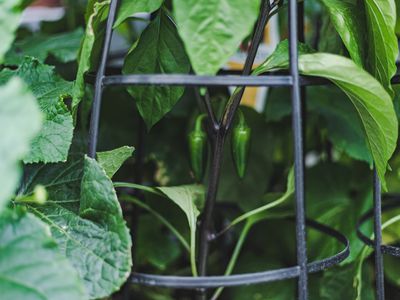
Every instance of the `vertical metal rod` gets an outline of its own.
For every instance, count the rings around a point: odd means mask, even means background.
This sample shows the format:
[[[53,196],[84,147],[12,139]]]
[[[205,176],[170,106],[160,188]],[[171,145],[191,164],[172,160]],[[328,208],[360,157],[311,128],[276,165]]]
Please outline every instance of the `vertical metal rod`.
[[[294,140],[295,162],[295,185],[296,207],[296,229],[297,251],[297,261],[300,271],[298,282],[298,299],[303,300],[308,299],[308,285],[307,262],[306,237],[305,220],[304,189],[304,168],[303,145],[302,116],[298,64],[298,53],[297,49],[298,41],[298,27],[297,4],[297,0],[289,0],[289,46],[290,72],[293,79],[292,94],[292,121]]]
[[[88,156],[94,158],[96,154],[99,124],[100,113],[103,88],[103,79],[105,74],[105,70],[110,47],[113,30],[112,28],[115,18],[118,6],[119,0],[112,0],[110,5],[109,12],[107,20],[106,29],[101,58],[98,70],[96,76],[94,101],[93,99],[92,109],[89,132],[89,143]]]
[[[376,285],[376,294],[377,300],[385,300],[384,289],[384,275],[383,258],[381,246],[382,244],[382,239],[381,216],[381,186],[379,178],[377,174],[376,168],[374,168],[373,175],[373,187],[374,209],[374,239],[375,261]]]

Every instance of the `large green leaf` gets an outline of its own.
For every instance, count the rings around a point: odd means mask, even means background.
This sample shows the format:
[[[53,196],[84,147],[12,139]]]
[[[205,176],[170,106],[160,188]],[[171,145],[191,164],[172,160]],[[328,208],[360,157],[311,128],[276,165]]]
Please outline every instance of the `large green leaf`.
[[[118,171],[124,162],[130,157],[131,157],[134,151],[134,147],[125,146],[115,149],[109,151],[97,152],[97,159],[100,165],[105,171],[108,177],[112,178],[114,174]]]
[[[55,299],[64,300],[80,300],[87,299],[82,282],[79,278],[77,273],[66,258],[60,253],[56,243],[50,234],[50,228],[36,217],[20,209],[11,210],[7,208],[0,216],[0,281],[1,299],[49,300]]]
[[[104,26],[108,11],[110,0],[104,1],[91,1],[88,5],[88,9],[86,13],[87,17],[86,20],[87,22],[84,36],[79,54],[77,74],[73,89],[72,111],[75,116],[79,103],[83,100],[85,93],[85,79],[84,77],[85,73],[92,69],[95,64],[94,62],[97,58],[102,48],[101,44],[102,42],[102,34],[104,31]]]
[[[351,57],[358,66],[363,66],[365,61],[365,38],[366,38],[364,29],[365,27],[365,20],[362,9],[361,9],[356,0],[321,0],[327,8],[331,19],[344,44],[348,50]]]
[[[204,187],[201,185],[185,185],[187,186],[171,187],[158,187],[157,189],[163,193],[179,207],[185,214],[187,218],[188,224],[190,228],[190,239],[192,270],[193,275],[198,275],[194,264],[195,262],[196,237],[197,219],[200,214],[198,207],[201,208],[204,202]]]
[[[27,171],[28,175],[23,184],[22,194],[30,193],[35,184],[43,184],[49,193],[48,200],[44,206],[31,206],[28,208],[50,226],[53,236],[58,243],[62,252],[71,262],[83,280],[90,298],[98,298],[105,297],[118,290],[129,276],[131,265],[131,241],[112,182],[94,159],[86,158],[72,158],[69,162],[62,164],[35,166],[30,167]]]
[[[114,24],[114,28],[121,24],[122,23],[131,16],[136,13],[144,12],[148,13],[151,13],[155,11],[160,8],[160,7],[164,1],[165,0],[146,0],[136,1],[126,0],[122,0],[119,7],[118,14],[116,20]]]
[[[1,184],[0,195],[0,211],[3,209],[7,202],[13,194],[18,184],[21,173],[20,166],[20,162],[29,151],[31,141],[40,130],[42,117],[38,106],[33,96],[28,90],[26,85],[19,78],[13,78],[4,86],[0,86],[0,151],[1,155],[0,164],[0,180]]]
[[[215,74],[228,60],[237,50],[242,40],[251,33],[259,12],[260,0],[248,0],[245,4],[240,0],[173,0],[174,11],[179,33],[184,43],[194,70],[198,74]]]
[[[162,9],[142,34],[138,42],[133,45],[125,59],[123,70],[123,74],[170,73],[188,73],[190,68],[189,62],[173,23],[169,16]],[[139,86],[128,88],[128,91],[135,100],[139,111],[146,123],[149,129],[162,118],[165,114],[169,112],[182,96],[184,91],[184,87],[154,86]]]
[[[330,86],[323,87],[311,87],[307,89],[307,109],[320,117],[326,127],[327,133],[327,137],[332,143],[336,149],[349,155],[350,157],[367,162],[368,164],[372,164],[372,158],[365,137],[363,126],[358,116],[357,110],[350,101],[340,101],[340,99],[346,99],[347,96],[338,88]]]
[[[52,35],[39,34],[34,36],[30,36],[20,41],[15,42],[13,46],[7,54],[5,59],[6,65],[18,65],[24,62],[24,56],[31,56],[36,58],[43,63],[49,55],[53,56],[59,61],[64,63],[76,60],[83,33],[82,28],[75,29],[77,30],[69,32]]]
[[[24,0],[4,0],[0,2],[0,36],[2,37],[2,41],[0,45],[0,63],[3,63],[4,55],[8,50],[14,40],[15,36],[15,32],[19,25],[22,11],[21,3],[22,4]]]
[[[365,3],[367,17],[368,41],[368,53],[366,60],[367,69],[378,79],[387,90],[390,90],[390,80],[395,74],[397,69],[396,65],[396,61],[398,54],[398,41],[395,33],[396,17],[396,8],[394,0],[366,0]]]
[[[69,82],[56,75],[53,67],[43,64],[34,58],[26,57],[22,64],[16,70],[4,69],[0,73],[0,83],[6,81],[12,76],[16,75],[22,78],[28,85],[30,89],[38,101],[41,109],[44,113],[45,117],[44,123],[41,131],[32,142],[31,151],[24,161],[28,163],[37,162],[53,162],[66,161],[70,145],[72,140],[73,130],[72,116],[64,103],[64,99],[69,97],[73,82]]]
[[[384,176],[388,165],[388,161],[392,155],[395,149],[397,140],[398,124],[392,101],[390,96],[379,82],[368,73],[356,65],[352,60],[336,55],[324,53],[306,54],[300,48],[299,65],[299,69],[302,74],[327,78],[345,92],[357,110],[363,124],[366,134],[368,144],[384,189],[386,188],[386,184]],[[278,45],[277,50],[261,65],[255,70],[255,74],[288,67],[288,43],[285,41]]]
[[[364,67],[380,81],[386,90],[391,91],[390,81],[396,71],[396,66],[395,64],[398,53],[398,48],[397,39],[395,34],[396,16],[396,11],[395,0],[367,0],[363,1],[349,0],[344,1],[336,0],[322,0],[328,9],[332,20],[336,28],[354,61],[359,65]],[[367,28],[367,35],[364,33]]]

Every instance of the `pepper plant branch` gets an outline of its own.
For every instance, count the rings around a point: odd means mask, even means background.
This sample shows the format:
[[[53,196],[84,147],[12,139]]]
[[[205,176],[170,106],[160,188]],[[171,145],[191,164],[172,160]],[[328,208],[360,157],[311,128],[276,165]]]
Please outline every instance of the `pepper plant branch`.
[[[219,126],[218,122],[216,118],[213,110],[211,105],[211,101],[209,93],[207,89],[205,94],[203,98],[204,104],[205,107],[210,120],[212,124],[212,127],[214,131],[218,130]]]
[[[225,135],[224,135],[218,130],[215,142],[213,145],[212,162],[210,170],[210,176],[208,188],[206,197],[206,201],[203,213],[203,218],[201,224],[200,231],[199,254],[198,256],[199,274],[203,276],[206,275],[206,268],[209,244],[212,221],[212,216],[213,210],[215,203],[218,185],[223,153],[223,147],[225,139]]]
[[[223,154],[223,149],[226,136],[240,102],[243,93],[243,89],[239,93],[235,93],[228,103],[221,121],[215,132],[216,138],[212,145],[213,152],[210,173],[207,195],[201,223],[198,258],[198,268],[200,276],[205,276],[207,268],[207,260],[209,247],[209,243],[211,239],[212,216],[216,200],[217,191]],[[270,7],[269,0],[264,0],[260,9],[261,14],[257,22],[252,38],[249,52],[243,71],[243,75],[249,75],[251,71],[259,45],[263,35],[263,31],[268,20],[268,16],[270,11]],[[204,290],[201,290],[197,298],[200,300],[206,299],[206,294]]]
[[[271,8],[268,0],[262,2],[261,10],[261,14],[258,20],[251,40],[249,52],[245,62],[244,68],[242,74],[244,76],[250,75],[252,69],[259,45],[262,39],[264,29],[269,19]],[[240,88],[240,89],[235,91],[235,92],[229,100],[223,116],[222,121],[221,127],[226,131],[228,131],[232,124],[234,117],[239,106],[244,92],[245,88]]]

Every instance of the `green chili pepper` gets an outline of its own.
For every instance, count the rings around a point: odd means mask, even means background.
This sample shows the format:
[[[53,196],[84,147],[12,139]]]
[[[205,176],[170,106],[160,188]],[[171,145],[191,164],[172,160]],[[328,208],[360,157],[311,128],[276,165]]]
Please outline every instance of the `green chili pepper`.
[[[208,148],[207,139],[207,135],[203,128],[202,123],[206,116],[205,114],[201,114],[196,118],[195,125],[194,129],[189,133],[188,139],[190,158],[190,162],[193,173],[196,181],[200,182],[203,178],[206,165],[207,161],[207,152]]]
[[[237,124],[233,128],[231,144],[232,154],[233,159],[236,169],[237,173],[240,178],[243,178],[245,174],[247,163],[250,145],[251,133],[251,128],[247,124],[244,117],[243,113],[239,109],[239,120]]]

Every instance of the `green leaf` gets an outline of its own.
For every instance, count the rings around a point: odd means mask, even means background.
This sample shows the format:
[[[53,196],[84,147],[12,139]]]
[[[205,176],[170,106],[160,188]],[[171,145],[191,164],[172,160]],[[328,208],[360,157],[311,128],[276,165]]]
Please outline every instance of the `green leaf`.
[[[0,216],[0,288],[3,299],[21,299],[44,300],[58,299],[63,300],[75,299],[80,300],[87,299],[84,291],[84,287],[76,272],[65,257],[61,255],[56,243],[50,234],[50,228],[33,215],[27,213],[21,209],[17,209],[13,210],[7,209]]]
[[[367,17],[367,26],[368,34],[367,38],[368,44],[368,53],[366,60],[367,69],[379,80],[386,89],[391,92],[391,85],[390,81],[397,71],[396,62],[399,50],[397,38],[395,33],[396,17],[396,8],[394,0],[365,0],[365,6]]]
[[[6,81],[12,76],[16,75],[22,78],[27,84],[39,103],[40,108],[44,112],[45,118],[43,126],[41,131],[32,142],[31,151],[27,157],[23,161],[27,163],[40,162],[54,162],[65,161],[67,158],[72,139],[73,131],[72,117],[63,100],[68,97],[72,87],[72,83],[64,80],[54,73],[54,67],[42,64],[37,60],[27,56],[17,70],[4,69],[0,73],[0,83]]]
[[[342,91],[335,87],[311,87],[307,89],[307,108],[313,113],[317,114],[324,121],[327,131],[327,137],[332,143],[336,149],[347,154],[353,158],[364,161],[371,165],[372,159],[365,137],[363,126],[358,116],[357,111],[350,101],[340,101],[347,97]]]
[[[167,16],[164,10],[161,10],[142,34],[137,43],[133,45],[125,59],[123,70],[123,74],[180,73],[188,73],[190,69],[189,62],[173,23],[169,16]],[[184,91],[184,87],[156,86],[136,86],[127,89],[135,100],[139,111],[149,129],[171,110],[181,97]]]
[[[360,1],[350,0],[343,1],[337,0],[322,0],[328,9],[332,20],[336,28],[352,58],[359,66],[364,66],[375,78],[379,80],[387,91],[391,92],[391,86],[390,81],[397,69],[395,64],[398,53],[398,45],[395,33],[396,17],[396,8],[394,0],[367,0],[360,4]],[[367,28],[367,35],[364,33]]]
[[[134,151],[134,147],[124,146],[113,150],[101,152],[97,152],[97,160],[100,165],[105,171],[108,177],[112,178],[114,174],[118,171],[124,162],[130,157],[131,157]]]
[[[0,86],[0,151],[1,155],[0,166],[0,180],[1,184],[0,195],[0,212],[14,193],[19,181],[21,173],[20,166],[20,162],[29,152],[31,141],[40,130],[42,118],[41,113],[33,95],[29,92],[26,85],[18,78],[13,78],[4,86]]]
[[[392,155],[395,149],[397,140],[398,124],[392,101],[390,96],[378,81],[365,71],[356,65],[352,60],[336,55],[324,53],[306,54],[299,48],[299,70],[304,75],[317,76],[325,78],[330,80],[342,90],[343,90],[357,110],[362,121],[371,153],[384,189],[386,189],[386,184],[384,176],[388,165],[388,161]],[[277,50],[259,67],[255,70],[254,74],[259,74],[264,72],[288,67],[288,43],[285,41],[278,45]]]
[[[70,261],[84,281],[87,293],[92,298],[100,298],[105,297],[118,290],[129,276],[132,262],[131,257],[131,241],[112,182],[94,159],[86,158],[71,158],[67,163],[50,165],[34,166],[27,169],[27,176],[23,184],[22,194],[30,193],[36,184],[41,184],[46,187],[49,196],[45,206],[29,206],[29,209],[50,226],[53,236],[60,246],[61,251]]]
[[[65,63],[73,61],[77,59],[79,49],[83,32],[81,28],[76,29],[76,30],[69,32],[52,35],[38,34],[40,35],[30,36],[20,41],[15,42],[13,46],[7,54],[5,59],[6,65],[18,65],[24,62],[24,57],[29,56],[34,57],[43,63],[49,55],[53,56],[59,61]]]
[[[188,223],[190,230],[190,239],[192,270],[193,275],[197,275],[197,272],[195,264],[196,258],[195,252],[196,246],[196,237],[197,219],[200,214],[199,208],[203,206],[205,193],[203,185],[184,185],[186,186],[170,187],[158,187],[157,190],[161,191],[165,196],[176,204],[185,214],[187,218]]]
[[[248,36],[252,31],[254,25],[259,13],[260,4],[260,0],[251,0],[247,1],[245,6],[241,0],[173,0],[174,11],[179,33],[184,43],[194,70],[198,75],[215,74],[228,60],[237,50],[242,40]]]
[[[362,67],[365,61],[365,19],[362,9],[357,1],[351,0],[321,0],[327,8],[331,19],[335,27],[347,49],[351,57],[356,64]]]
[[[97,2],[91,1],[91,5],[88,4],[87,16],[86,20],[87,22],[84,36],[79,54],[77,75],[74,84],[73,91],[72,110],[74,117],[76,114],[78,105],[84,97],[85,93],[85,79],[84,77],[85,73],[92,69],[97,62],[98,56],[102,48],[101,44],[103,40],[102,34],[106,18],[108,14],[108,9],[110,4],[110,0],[105,0],[107,1]]]
[[[21,14],[23,9],[21,4],[22,4],[24,0],[4,0],[0,2],[0,36],[2,37],[2,41],[0,45],[0,64],[4,63],[3,62],[5,53],[6,53],[14,40],[15,36],[15,32],[19,26]]]
[[[143,12],[147,13],[151,13],[155,11],[160,8],[164,1],[165,0],[146,0],[136,1],[126,0],[122,0],[119,7],[118,14],[116,20],[114,24],[114,29],[134,14]]]

